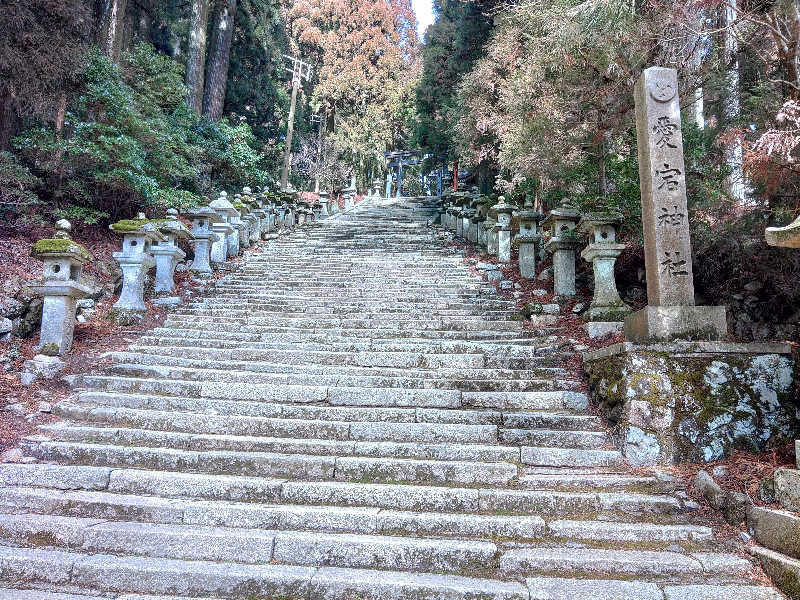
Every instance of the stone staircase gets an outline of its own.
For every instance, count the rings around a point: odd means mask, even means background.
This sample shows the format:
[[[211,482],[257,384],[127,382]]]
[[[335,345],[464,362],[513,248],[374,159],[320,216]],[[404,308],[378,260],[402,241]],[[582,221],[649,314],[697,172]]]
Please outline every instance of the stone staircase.
[[[425,225],[431,214],[422,202],[377,200],[251,251],[238,270],[220,279],[212,296],[171,313],[163,325],[113,357],[116,365],[104,374],[80,377],[75,397],[54,407],[64,419],[24,442],[39,463],[0,465],[0,600],[229,598],[251,599],[766,600],[782,597],[753,579],[753,564],[693,516],[695,506],[668,476],[630,473],[610,443],[599,419],[591,414],[577,375],[562,367],[572,348],[557,329],[525,330],[514,305],[468,271],[459,253],[446,246],[447,236]]]

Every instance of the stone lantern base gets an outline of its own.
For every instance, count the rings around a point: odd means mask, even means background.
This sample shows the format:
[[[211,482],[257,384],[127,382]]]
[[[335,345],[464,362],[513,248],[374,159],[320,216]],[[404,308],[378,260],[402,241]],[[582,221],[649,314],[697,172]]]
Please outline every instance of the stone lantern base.
[[[654,342],[668,342],[676,340],[715,341],[724,338],[727,332],[726,310],[724,306],[649,306],[625,317],[625,334],[628,341],[639,343]]]
[[[36,294],[43,297],[42,319],[39,346],[40,350],[49,355],[64,355],[70,351],[73,340],[77,300],[88,297],[92,291],[88,286],[72,281],[46,281],[39,285],[29,288]]]

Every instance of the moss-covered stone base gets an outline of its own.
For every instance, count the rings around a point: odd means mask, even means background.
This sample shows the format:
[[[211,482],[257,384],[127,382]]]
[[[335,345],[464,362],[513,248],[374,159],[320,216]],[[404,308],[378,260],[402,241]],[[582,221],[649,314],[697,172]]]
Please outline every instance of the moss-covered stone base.
[[[613,438],[622,452],[632,464],[673,464],[685,461],[708,462],[724,458],[735,448],[759,451],[794,438],[800,429],[793,379],[794,367],[789,346],[784,344],[736,344],[717,342],[681,342],[666,344],[637,345],[630,343],[619,344],[583,355],[589,377],[592,398],[613,427]]]

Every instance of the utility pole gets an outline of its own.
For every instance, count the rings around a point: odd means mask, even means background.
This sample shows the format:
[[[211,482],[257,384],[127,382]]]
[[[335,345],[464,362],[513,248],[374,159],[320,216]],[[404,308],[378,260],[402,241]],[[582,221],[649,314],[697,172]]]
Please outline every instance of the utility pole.
[[[312,124],[319,124],[318,136],[317,151],[318,168],[317,168],[315,176],[314,192],[318,194],[320,185],[319,176],[319,164],[322,158],[322,142],[324,129],[327,119],[321,115],[316,114],[311,116],[310,120]]]
[[[287,55],[283,57],[292,64],[292,68],[286,67],[286,70],[292,74],[292,91],[290,109],[288,120],[284,164],[281,173],[280,187],[282,191],[287,189],[289,168],[290,168],[291,148],[297,92],[300,86],[302,79],[309,80],[311,73],[311,65],[298,58]]]

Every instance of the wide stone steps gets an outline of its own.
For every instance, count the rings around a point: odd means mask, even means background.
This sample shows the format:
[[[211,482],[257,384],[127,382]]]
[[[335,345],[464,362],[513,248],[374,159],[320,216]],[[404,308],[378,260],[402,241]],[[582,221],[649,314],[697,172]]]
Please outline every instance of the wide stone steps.
[[[491,444],[499,455],[514,456],[518,462],[520,450],[535,441],[535,446],[556,448],[597,449],[609,444],[606,432],[587,430],[512,429],[492,424],[474,424],[370,421],[344,421],[239,415],[211,415],[200,413],[177,413],[170,411],[89,406],[64,402],[55,407],[55,412],[67,418],[106,425],[110,428],[134,428],[171,433],[180,432],[234,436],[256,436],[278,438],[318,439],[361,442],[406,442],[452,444]],[[56,425],[48,425],[46,431],[57,431]],[[498,446],[498,442],[512,445]]]
[[[444,248],[450,237],[426,226],[431,214],[424,204],[390,201],[389,206],[359,205],[349,213],[264,244],[207,286],[209,296],[173,310],[162,323],[125,350],[103,355],[112,366],[69,378],[77,393],[53,407],[61,421],[45,425],[22,443],[38,463],[0,466],[0,599],[29,600],[192,600],[207,599],[446,600],[777,600],[770,587],[758,586],[751,566],[701,522],[679,481],[661,472],[632,473],[613,448],[599,418],[590,413],[581,375],[572,368],[573,346],[559,327],[524,327],[515,306],[465,264],[457,248]]]

